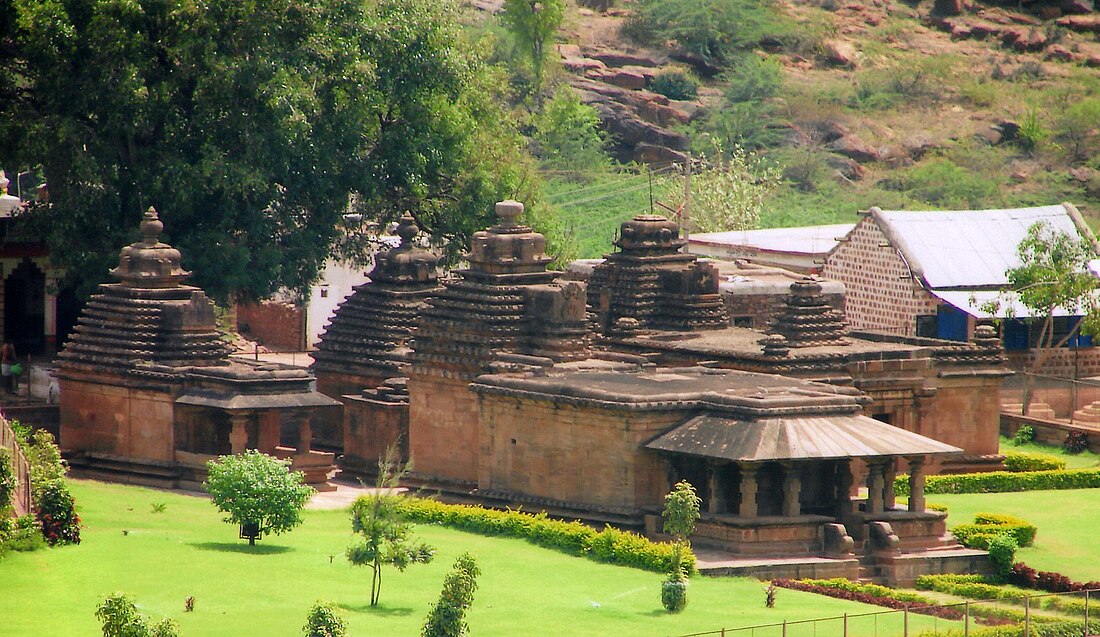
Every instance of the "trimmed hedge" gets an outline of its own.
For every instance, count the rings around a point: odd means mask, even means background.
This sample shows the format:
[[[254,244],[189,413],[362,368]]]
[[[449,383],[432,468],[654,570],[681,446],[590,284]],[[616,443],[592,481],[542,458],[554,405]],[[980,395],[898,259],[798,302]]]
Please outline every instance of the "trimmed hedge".
[[[1006,471],[969,474],[960,474],[928,476],[925,481],[925,494],[952,494],[1014,492],[1038,490],[1060,490],[1094,488],[1100,488],[1100,469],[1082,469],[1080,470],[1057,470],[1022,472],[1015,473]],[[909,496],[908,476],[902,475],[895,480],[895,493],[900,496]]]
[[[553,520],[545,513],[531,514],[516,510],[496,510],[478,506],[446,504],[433,500],[409,497],[401,499],[400,510],[406,518],[413,521],[436,524],[485,535],[497,535],[522,538],[542,547],[554,549],[608,563],[634,567],[657,572],[669,572],[673,562],[673,546],[669,543],[657,543],[635,533],[624,531],[608,526],[599,531],[578,521]],[[689,573],[695,571],[695,557],[688,548],[682,558],[682,564]]]
[[[1000,535],[1007,535],[1013,538],[1019,546],[1031,546],[1037,532],[1036,526],[1026,524],[965,524],[952,527],[950,531],[960,543],[969,548],[977,548],[983,550],[989,547],[987,541],[984,546],[975,546],[980,543],[987,537],[991,538]]]
[[[1055,572],[1038,571],[1021,562],[1016,562],[1012,567],[1006,579],[1010,583],[1022,588],[1040,590],[1056,593],[1100,589],[1100,581],[1078,582],[1062,574]]]
[[[1007,471],[1012,472],[1028,472],[1052,470],[1066,470],[1066,461],[1051,454],[1009,451],[1005,455],[1004,463]]]

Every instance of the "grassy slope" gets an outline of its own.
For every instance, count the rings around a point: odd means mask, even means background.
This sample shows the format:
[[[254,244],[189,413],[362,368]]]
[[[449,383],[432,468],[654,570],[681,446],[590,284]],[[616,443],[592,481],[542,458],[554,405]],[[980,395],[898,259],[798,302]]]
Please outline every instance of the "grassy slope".
[[[1094,468],[1100,465],[1100,454],[1085,451],[1079,454],[1068,454],[1060,447],[1056,447],[1034,443],[1029,443],[1017,446],[1009,439],[1002,435],[1000,445],[1001,454],[1013,451],[1035,453],[1042,453],[1055,456],[1065,461],[1068,469],[1081,469]]]
[[[1011,514],[1025,518],[1038,527],[1035,546],[1018,550],[1017,558],[1034,568],[1059,572],[1081,581],[1100,580],[1100,563],[1097,559],[1099,545],[1095,535],[1100,507],[1100,488],[1068,491],[1042,491],[1014,493],[950,495],[928,495],[928,502],[948,506],[950,525],[972,522],[975,513],[984,512]]]
[[[73,485],[85,525],[82,544],[28,554],[11,553],[0,561],[0,636],[99,634],[93,610],[106,594],[120,590],[134,595],[143,613],[156,618],[167,615],[180,622],[185,637],[224,635],[299,635],[309,606],[319,599],[330,600],[347,609],[352,635],[415,635],[440,588],[443,577],[458,554],[466,550],[476,554],[483,571],[470,620],[473,633],[480,636],[529,634],[584,635],[665,635],[865,612],[878,609],[791,591],[780,591],[777,609],[763,608],[763,584],[750,579],[693,579],[688,610],[672,617],[659,608],[660,574],[600,564],[538,548],[519,540],[487,538],[434,527],[419,527],[416,533],[439,548],[435,563],[401,572],[385,570],[381,605],[374,609],[368,607],[369,573],[350,567],[342,557],[344,547],[353,540],[344,511],[308,511],[304,525],[287,535],[266,539],[250,550],[204,498],[80,480]],[[852,618],[850,628],[855,635],[892,634],[900,618]],[[196,597],[195,612],[183,613],[183,601],[188,594]],[[165,513],[151,514],[154,501],[168,504]],[[930,627],[933,619],[918,618],[916,626]],[[798,634],[812,634],[808,625]]]

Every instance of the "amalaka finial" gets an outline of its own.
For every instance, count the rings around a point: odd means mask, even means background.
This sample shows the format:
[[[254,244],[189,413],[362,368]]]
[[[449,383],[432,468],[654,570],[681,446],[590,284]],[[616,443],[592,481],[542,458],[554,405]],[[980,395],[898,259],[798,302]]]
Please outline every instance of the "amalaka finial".
[[[159,219],[158,214],[154,207],[150,206],[144,214],[143,220],[140,224],[140,230],[145,244],[152,246],[157,244],[164,227],[163,223]]]
[[[524,210],[524,205],[520,202],[513,200],[507,200],[495,203],[495,211],[503,226],[513,226],[517,224],[517,220]]]
[[[401,239],[400,247],[405,248],[411,247],[411,243],[419,231],[419,228],[414,217],[409,212],[405,212],[400,219],[395,232]]]

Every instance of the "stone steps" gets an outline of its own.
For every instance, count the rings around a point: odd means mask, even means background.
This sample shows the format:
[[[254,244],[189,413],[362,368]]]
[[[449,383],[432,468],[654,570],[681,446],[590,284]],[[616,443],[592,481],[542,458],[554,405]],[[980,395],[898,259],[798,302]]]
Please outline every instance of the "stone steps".
[[[1056,415],[1053,409],[1049,404],[1039,401],[1032,401],[1029,407],[1028,414],[1029,417],[1051,420],[1057,419]],[[1020,414],[1022,409],[1022,403],[1018,402],[1007,402],[1001,404],[1001,411],[1013,414]]]
[[[1073,420],[1076,422],[1091,423],[1095,423],[1100,424],[1100,401],[1096,401],[1074,412]]]

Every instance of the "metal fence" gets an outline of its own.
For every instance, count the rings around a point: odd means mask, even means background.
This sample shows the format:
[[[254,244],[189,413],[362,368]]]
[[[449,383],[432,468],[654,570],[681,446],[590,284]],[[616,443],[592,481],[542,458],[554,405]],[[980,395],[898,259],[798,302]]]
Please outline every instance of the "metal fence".
[[[1089,607],[1100,588],[1070,593],[1048,593],[985,601],[972,601],[934,606],[914,604],[902,609],[863,613],[714,630],[680,635],[684,637],[905,637],[922,633],[951,633],[969,637],[971,630],[981,624],[1022,624],[1022,637],[1032,637],[1038,634],[1033,629],[1039,625],[1055,622],[1080,623],[1082,637],[1094,636],[1100,628],[1094,618],[1091,632],[1089,628],[1090,616],[1095,615],[1097,609]],[[953,615],[960,618],[951,619],[936,615]]]
[[[12,505],[17,515],[24,515],[30,512],[32,505],[30,471],[28,462],[7,419],[0,415],[0,448],[6,448],[10,455],[13,470],[16,480],[16,488],[12,498]],[[0,503],[1,510],[4,503]]]

